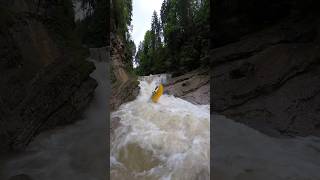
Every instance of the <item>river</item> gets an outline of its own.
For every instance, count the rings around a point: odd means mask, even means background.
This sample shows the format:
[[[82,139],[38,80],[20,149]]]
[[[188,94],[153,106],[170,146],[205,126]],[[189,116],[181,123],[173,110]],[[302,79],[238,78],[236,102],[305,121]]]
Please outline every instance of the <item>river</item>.
[[[160,99],[158,103],[153,103],[150,99],[152,92],[159,83],[166,81],[166,75],[150,75],[152,76],[140,77],[140,93],[134,101],[122,105],[118,111],[112,113],[112,119],[120,120],[120,126],[115,130],[115,134],[111,141],[111,178],[114,180],[126,179],[137,180],[157,179],[168,180],[182,180],[209,179],[210,175],[210,112],[209,105],[195,105],[182,99],[169,95],[164,94]]]

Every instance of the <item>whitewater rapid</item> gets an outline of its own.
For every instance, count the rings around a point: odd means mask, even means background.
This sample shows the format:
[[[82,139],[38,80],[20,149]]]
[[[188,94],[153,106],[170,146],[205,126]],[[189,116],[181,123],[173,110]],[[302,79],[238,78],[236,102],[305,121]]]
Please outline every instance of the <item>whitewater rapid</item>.
[[[164,94],[157,103],[150,102],[152,92],[158,84],[166,80],[166,75],[154,75],[140,78],[140,93],[134,101],[122,105],[118,111],[112,113],[112,119],[120,120],[120,126],[115,130],[115,134],[111,142],[111,180],[123,179],[142,180],[146,179],[179,180],[210,179],[210,112],[209,105],[195,105],[184,100],[173,96]]]
[[[37,136],[24,152],[17,154],[7,160],[0,167],[0,179],[7,179],[12,176],[20,174],[27,174],[34,180],[101,180],[106,178],[108,161],[107,160],[108,156],[107,149],[106,128],[107,114],[107,100],[110,87],[108,79],[107,62],[95,62],[96,70],[90,76],[99,83],[94,93],[94,97],[88,108],[84,111],[83,119],[71,125],[44,132]]]

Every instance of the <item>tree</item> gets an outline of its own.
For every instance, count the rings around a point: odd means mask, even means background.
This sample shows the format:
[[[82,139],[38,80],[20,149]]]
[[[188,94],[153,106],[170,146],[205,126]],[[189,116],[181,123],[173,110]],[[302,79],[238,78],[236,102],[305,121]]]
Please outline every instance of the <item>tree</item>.
[[[160,47],[161,45],[161,27],[160,22],[158,18],[158,16],[155,10],[153,13],[151,27],[152,44],[153,51],[155,51],[155,49]]]
[[[123,37],[124,40],[125,38],[125,37],[128,32],[128,28],[131,24],[132,16],[132,0],[114,0],[112,1],[113,5],[113,10],[112,17],[110,18],[114,19],[116,27],[117,33]]]
[[[200,59],[208,59],[206,57],[208,53],[209,21],[209,0],[163,0],[159,17],[155,11],[152,16],[151,29],[146,32],[143,43],[142,41],[143,48],[138,48],[137,57],[139,61],[139,72],[145,75],[149,73],[172,72],[178,72],[182,73],[209,63],[205,61],[200,61]]]

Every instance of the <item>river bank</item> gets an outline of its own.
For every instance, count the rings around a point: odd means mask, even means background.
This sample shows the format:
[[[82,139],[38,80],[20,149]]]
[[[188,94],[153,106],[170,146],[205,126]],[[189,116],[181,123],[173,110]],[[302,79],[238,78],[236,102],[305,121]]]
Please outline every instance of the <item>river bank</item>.
[[[203,104],[209,105],[210,103],[210,80],[209,69],[204,68],[201,68],[197,69],[177,77],[169,78],[167,83],[164,84],[164,93],[175,96],[188,101],[195,104]]]

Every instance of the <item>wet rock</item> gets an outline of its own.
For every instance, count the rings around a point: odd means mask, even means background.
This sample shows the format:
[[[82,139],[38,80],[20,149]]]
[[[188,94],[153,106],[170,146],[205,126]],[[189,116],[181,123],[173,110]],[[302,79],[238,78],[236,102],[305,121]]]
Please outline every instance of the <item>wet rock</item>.
[[[123,44],[120,38],[116,36],[111,36],[112,38],[111,61],[111,70],[112,94],[110,101],[111,111],[118,109],[121,104],[131,101],[135,99],[139,92],[139,82],[137,81],[137,77],[132,74],[128,73],[128,71],[125,65],[124,48]]]
[[[320,113],[319,109],[320,99],[320,51],[319,36],[320,30],[318,25],[320,18],[314,18],[292,19],[286,19],[261,31],[244,36],[238,41],[211,50],[212,74],[212,84],[213,94],[211,98],[211,110],[223,114],[232,119],[244,123],[269,135],[276,136],[295,136],[320,135]]]
[[[87,62],[82,54],[84,50],[73,47],[69,47],[66,42],[71,40],[61,36],[61,32],[57,32],[56,26],[64,27],[65,32],[71,31],[73,24],[73,17],[65,17],[66,21],[62,21],[54,14],[66,6],[60,6],[59,2],[55,2],[46,0],[37,2],[33,1],[19,1],[15,0],[11,1],[2,2],[4,12],[3,13],[5,21],[1,21],[0,36],[0,59],[0,100],[0,152],[12,150],[21,150],[41,131],[74,122],[81,113],[82,109],[87,105],[91,98],[97,84],[89,75],[94,69],[93,63]]]
[[[132,101],[136,98],[139,93],[139,89],[140,89],[138,85],[139,83],[135,80],[128,80],[128,81],[114,85],[112,89],[112,96],[110,100],[111,106],[111,110],[115,110],[122,104],[126,102]]]
[[[210,86],[209,70],[207,69],[198,69],[191,72],[185,74],[181,76],[175,77],[169,80],[164,86],[164,93],[178,97],[179,97],[195,104],[210,104]]]
[[[29,176],[25,174],[21,174],[14,176],[8,179],[9,180],[31,180],[33,179]]]
[[[120,124],[119,121],[122,120],[118,117],[114,117],[111,119],[112,120],[110,121],[115,123],[111,123],[110,129],[112,130],[110,131],[114,131]]]

